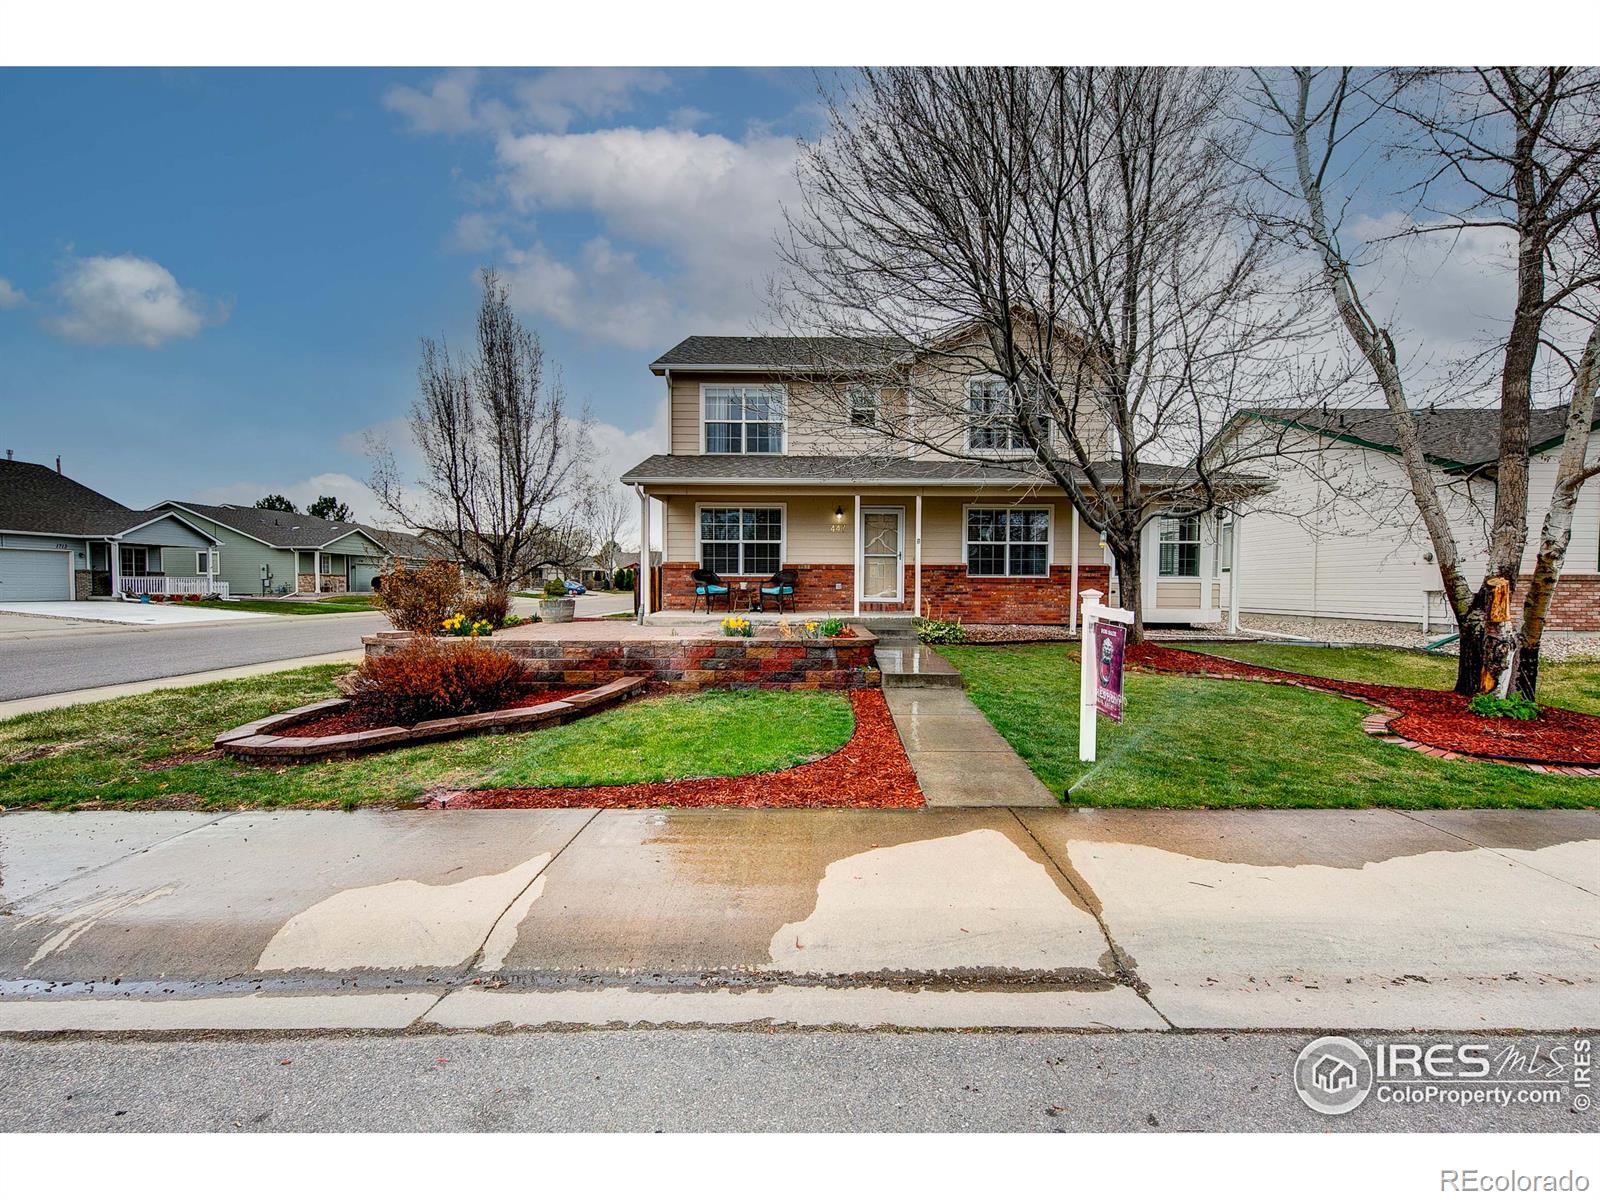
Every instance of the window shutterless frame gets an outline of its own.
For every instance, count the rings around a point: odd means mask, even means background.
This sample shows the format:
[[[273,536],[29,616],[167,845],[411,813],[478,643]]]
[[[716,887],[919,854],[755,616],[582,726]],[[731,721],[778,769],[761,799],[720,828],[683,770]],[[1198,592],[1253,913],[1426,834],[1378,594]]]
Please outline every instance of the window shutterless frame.
[[[966,396],[964,445],[966,452],[1006,458],[1025,458],[1034,453],[1026,442],[1020,425],[1021,415],[1006,383],[1001,377],[990,374],[969,376],[965,382]],[[1044,432],[1048,440],[1050,427],[1048,417],[1044,417]]]
[[[720,574],[731,575],[770,575],[788,562],[787,551],[788,517],[786,502],[731,501],[726,503],[697,503],[695,507],[695,521],[694,534],[697,563],[703,567],[709,566]],[[751,539],[747,542],[742,536],[743,524],[742,515],[740,520],[741,536],[737,539],[711,539],[711,544],[726,546],[738,546],[738,569],[726,569],[721,565],[706,562],[703,516],[704,512],[744,512],[748,510],[774,510],[779,514],[778,563],[769,569],[751,571],[744,570],[747,558],[744,547],[748,544],[770,544],[772,539]]]
[[[1201,525],[1199,516],[1183,517],[1160,517],[1158,532],[1158,577],[1165,579],[1200,579]]]
[[[1022,505],[966,504],[962,510],[963,563],[970,578],[1030,579],[1049,578],[1051,566],[1055,557],[1054,546],[1055,511],[1052,505]],[[1013,513],[1043,513],[1045,520],[1045,537],[1043,541],[1016,538],[1008,516]],[[1011,546],[1042,546],[1044,551],[1042,571],[1015,572],[1011,569],[1014,557]],[[971,536],[973,513],[991,514],[1002,537],[996,540],[973,540]],[[989,551],[988,557],[1001,569],[974,571],[972,549],[975,545]]]
[[[787,452],[787,388],[781,384],[700,383],[699,387],[700,403],[700,445],[702,453],[767,454],[783,454]],[[764,393],[769,404],[775,396],[778,411],[776,416],[749,418],[751,393]],[[777,446],[769,449],[750,449],[752,426],[762,440],[774,424],[777,428]],[[738,448],[723,448],[737,430]],[[713,445],[712,426],[718,426],[717,445]],[[728,405],[716,413],[712,413],[712,405]]]

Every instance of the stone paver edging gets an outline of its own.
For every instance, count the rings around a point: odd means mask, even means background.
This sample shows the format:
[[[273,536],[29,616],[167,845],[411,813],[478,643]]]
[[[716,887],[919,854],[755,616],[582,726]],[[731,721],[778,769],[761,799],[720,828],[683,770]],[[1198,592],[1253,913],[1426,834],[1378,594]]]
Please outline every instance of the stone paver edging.
[[[244,724],[217,736],[214,747],[240,758],[287,762],[306,761],[482,733],[500,733],[531,730],[576,719],[628,699],[643,689],[646,680],[638,676],[626,676],[549,703],[425,721],[411,727],[391,726],[357,732],[309,737],[277,736],[272,732],[314,716],[327,715],[347,708],[350,702],[341,698],[320,701]]]

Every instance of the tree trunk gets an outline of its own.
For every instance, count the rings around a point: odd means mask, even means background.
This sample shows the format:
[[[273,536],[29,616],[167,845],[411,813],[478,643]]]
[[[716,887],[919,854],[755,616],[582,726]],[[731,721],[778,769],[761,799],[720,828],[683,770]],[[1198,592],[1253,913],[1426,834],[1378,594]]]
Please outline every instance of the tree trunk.
[[[1509,620],[1497,621],[1492,618],[1492,602],[1494,591],[1490,576],[1474,594],[1466,614],[1459,619],[1460,636],[1457,678],[1454,691],[1466,696],[1495,691],[1503,675],[1516,656],[1518,641],[1517,623]]]
[[[1119,581],[1119,606],[1133,612],[1135,618],[1128,633],[1128,643],[1135,644],[1144,641],[1144,620],[1140,601],[1142,586],[1139,541],[1136,536],[1131,554],[1112,543],[1113,554]]]

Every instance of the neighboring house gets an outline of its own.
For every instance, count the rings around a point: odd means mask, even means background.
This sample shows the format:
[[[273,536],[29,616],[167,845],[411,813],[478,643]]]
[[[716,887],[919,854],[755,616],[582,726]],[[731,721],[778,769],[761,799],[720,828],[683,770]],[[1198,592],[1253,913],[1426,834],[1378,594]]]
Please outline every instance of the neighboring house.
[[[645,459],[621,478],[664,506],[662,594],[647,596],[647,609],[688,609],[693,601],[692,570],[704,566],[747,588],[785,567],[798,571],[797,608],[851,613],[906,612],[978,622],[1075,623],[1078,594],[1085,589],[1113,590],[1111,558],[1060,488],[1032,473],[1002,419],[1007,404],[1004,384],[989,374],[962,375],[934,366],[917,386],[950,388],[971,414],[964,432],[968,452],[983,453],[985,462],[939,454],[917,446],[887,444],[881,434],[843,429],[840,419],[820,420],[810,379],[821,355],[841,362],[872,361],[876,378],[893,350],[860,339],[694,336],[661,355],[649,368],[666,382],[670,411],[670,452]],[[1143,579],[1145,620],[1154,623],[1213,622],[1228,602],[1230,515],[1156,519],[1146,528]],[[908,390],[873,387],[850,399],[853,406],[902,405]],[[652,541],[649,505],[642,505],[642,544]],[[1095,439],[1111,459],[1109,432]],[[922,368],[905,365],[907,380]]]
[[[354,522],[335,522],[305,515],[238,505],[209,505],[188,501],[168,501],[159,507],[183,516],[220,542],[216,576],[227,581],[233,594],[304,594],[373,591],[373,582],[392,558],[418,564],[425,559],[411,557],[416,538],[368,529]],[[407,550],[405,554],[393,554],[390,545]]]
[[[1420,521],[1386,409],[1269,409],[1240,416],[1218,438],[1250,438],[1266,456],[1259,470],[1275,480],[1275,490],[1250,506],[1247,534],[1241,539],[1242,609],[1246,619],[1253,613],[1327,619],[1387,621],[1453,627],[1431,543]],[[1432,408],[1415,413],[1423,448],[1436,473],[1465,569],[1475,584],[1485,570],[1486,532],[1494,504],[1499,435],[1499,409]],[[1551,609],[1551,629],[1600,631],[1600,484],[1591,479],[1580,491],[1568,550]],[[1530,427],[1529,534],[1521,570],[1532,569],[1564,439],[1566,408],[1534,410]],[[1600,461],[1600,439],[1591,438],[1589,461]]]
[[[218,590],[213,574],[216,538],[194,521],[164,510],[132,510],[47,466],[8,459],[0,463],[0,601],[68,601],[140,593],[212,594]]]
[[[539,578],[544,581],[555,579],[579,581],[587,588],[609,588],[611,576],[594,556],[586,556],[568,567],[545,565],[539,569]]]

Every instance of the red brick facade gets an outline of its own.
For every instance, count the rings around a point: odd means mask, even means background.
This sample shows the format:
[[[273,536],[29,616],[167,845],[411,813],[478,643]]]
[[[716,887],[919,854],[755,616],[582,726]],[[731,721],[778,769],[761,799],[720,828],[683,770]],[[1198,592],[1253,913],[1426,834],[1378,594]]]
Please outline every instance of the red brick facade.
[[[1066,624],[1070,618],[1072,568],[1054,565],[1050,578],[972,578],[962,564],[923,564],[923,614],[940,619],[959,619],[968,623],[1028,624]],[[849,564],[788,564],[800,573],[795,605],[799,610],[850,612],[853,604],[853,574]],[[695,599],[690,574],[699,565],[690,561],[664,563],[662,609],[689,610]],[[1108,566],[1079,564],[1079,591],[1095,588],[1105,595],[1109,586]],[[914,566],[905,566],[904,603],[862,603],[863,613],[910,609],[915,591]],[[765,577],[723,577],[733,588],[743,581],[754,589]],[[741,608],[738,595],[734,598],[735,609]],[[718,597],[717,611],[724,607]]]
[[[1581,632],[1600,632],[1600,574],[1564,573],[1559,579],[1551,602],[1547,624],[1548,629]],[[1522,601],[1522,589],[1529,581],[1529,577],[1523,577],[1519,582],[1519,587],[1514,604],[1519,607]]]

